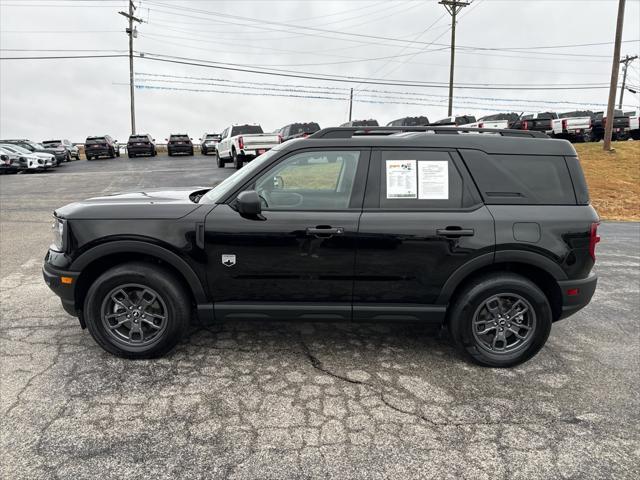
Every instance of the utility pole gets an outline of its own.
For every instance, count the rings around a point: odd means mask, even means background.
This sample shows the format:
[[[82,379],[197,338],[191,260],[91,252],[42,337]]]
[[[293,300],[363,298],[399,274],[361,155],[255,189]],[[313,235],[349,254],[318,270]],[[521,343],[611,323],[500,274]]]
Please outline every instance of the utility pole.
[[[348,121],[351,122],[352,118],[352,111],[353,93],[353,88],[350,89],[349,108],[349,117]]]
[[[449,86],[448,111],[448,116],[452,116],[453,92],[454,73],[455,55],[455,43],[456,21],[456,17],[461,9],[469,5],[469,2],[466,2],[458,0],[442,0],[438,3],[445,6],[452,18],[451,35],[450,73]]]
[[[611,79],[608,103],[604,136],[604,151],[611,151],[611,144],[613,125],[615,102],[618,78],[620,59],[621,40],[622,36],[624,18],[625,0],[619,0],[616,31],[612,67]]]
[[[133,136],[136,132],[135,119],[134,83],[133,60],[133,40],[137,35],[137,31],[134,29],[133,22],[142,23],[142,20],[134,16],[134,12],[136,8],[132,0],[129,0],[129,9],[128,13],[121,11],[117,13],[124,16],[129,19],[129,25],[126,31],[129,37],[129,58],[130,80],[130,97],[131,119],[131,133]]]
[[[627,72],[628,64],[634,60],[638,58],[638,56],[629,57],[627,54],[624,59],[619,62],[624,65],[623,74],[623,79],[621,87],[619,102],[619,109],[622,109],[623,101],[623,97],[625,89],[626,83]]]

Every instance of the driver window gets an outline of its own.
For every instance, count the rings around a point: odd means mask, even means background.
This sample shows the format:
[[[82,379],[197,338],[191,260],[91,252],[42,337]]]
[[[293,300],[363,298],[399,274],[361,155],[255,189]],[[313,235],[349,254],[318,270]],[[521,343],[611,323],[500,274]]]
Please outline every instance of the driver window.
[[[327,210],[348,208],[354,183],[360,152],[356,151],[309,151],[293,155],[289,157],[271,169],[256,181],[255,188],[259,195],[264,209],[279,210]]]

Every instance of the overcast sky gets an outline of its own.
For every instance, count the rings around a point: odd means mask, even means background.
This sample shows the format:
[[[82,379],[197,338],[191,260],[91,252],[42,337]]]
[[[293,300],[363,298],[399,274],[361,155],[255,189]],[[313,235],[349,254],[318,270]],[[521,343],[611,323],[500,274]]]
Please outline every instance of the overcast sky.
[[[445,117],[449,63],[450,17],[436,0],[153,0],[138,1],[136,14],[146,22],[138,26],[134,49],[147,55],[147,59],[135,59],[136,83],[150,88],[136,89],[137,130],[163,140],[172,132],[188,132],[195,140],[204,132],[219,132],[230,123],[260,123],[267,132],[293,122],[316,121],[322,126],[336,126],[348,119],[348,88],[355,88],[353,118],[375,118],[382,124],[403,116],[426,115],[433,121]],[[460,13],[457,28],[456,82],[463,86],[601,86],[609,83],[618,0],[475,0]],[[130,131],[128,57],[83,59],[9,60],[0,61],[0,137],[24,137],[39,141],[53,137],[82,141],[89,135],[109,134],[124,142]],[[127,1],[0,0],[1,57],[127,54],[126,19],[116,12],[127,8]],[[456,88],[453,113],[485,114],[500,111],[604,109],[609,88],[570,90],[507,90]],[[197,59],[197,63],[261,70],[265,68],[325,75],[433,83],[430,87],[376,85],[283,77],[161,62],[148,57]],[[627,0],[622,54],[638,55],[640,44],[640,2]],[[629,69],[628,84],[640,86],[640,62],[636,60]],[[625,110],[638,109],[639,95],[625,92]],[[567,48],[563,45],[592,44],[598,45]]]

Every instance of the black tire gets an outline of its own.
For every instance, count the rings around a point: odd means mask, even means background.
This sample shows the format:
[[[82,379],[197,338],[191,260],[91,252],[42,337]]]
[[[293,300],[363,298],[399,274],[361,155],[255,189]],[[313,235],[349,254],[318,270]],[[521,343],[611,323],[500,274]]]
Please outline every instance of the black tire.
[[[167,154],[169,157],[173,156],[172,152],[168,150],[167,153]]]
[[[84,304],[84,317],[89,331],[95,340],[104,350],[119,357],[135,359],[154,358],[164,355],[176,345],[187,328],[190,320],[190,306],[188,293],[171,272],[161,267],[145,263],[134,262],[120,265],[108,270],[96,279],[89,289]],[[103,320],[103,311],[110,300],[110,294],[122,286],[130,286],[134,285],[153,290],[165,312],[165,319],[159,332],[154,334],[155,330],[147,327],[147,334],[152,334],[149,344],[140,346],[129,343],[123,338],[119,338],[118,329],[108,329],[105,323],[111,324],[109,320]],[[148,319],[146,324],[140,320],[140,328],[149,324]],[[146,309],[141,311],[140,315],[144,314]],[[132,320],[125,320],[131,325]],[[122,328],[126,330],[126,324]]]
[[[92,159],[92,157],[88,155],[86,155],[86,159],[87,161],[91,161]]]
[[[201,154],[206,156],[207,154],[207,149],[203,147],[201,147]]]
[[[215,152],[214,150],[214,155],[216,159],[216,163],[219,168],[225,168],[226,162],[220,157],[219,153],[216,148]]]
[[[547,297],[534,283],[522,276],[510,273],[495,273],[478,278],[468,285],[457,295],[448,313],[448,327],[451,337],[460,351],[474,362],[483,366],[503,368],[517,365],[530,359],[537,354],[544,345],[550,333],[552,321],[552,311]],[[520,341],[519,348],[517,344],[512,351],[490,352],[491,348],[478,339],[479,335],[474,332],[474,319],[478,316],[486,301],[499,296],[524,299],[524,304],[528,303],[532,311],[523,323],[532,322],[529,326],[533,325],[529,331],[518,330],[527,339]],[[496,328],[494,321],[484,323],[482,328],[487,329],[487,324],[497,332],[498,328],[506,329],[505,335],[510,335],[511,340],[518,342],[517,338],[507,326],[519,329],[515,324],[519,319],[514,314],[508,319],[504,316]],[[504,342],[503,347],[508,346]]]
[[[237,154],[236,150],[232,150],[232,154],[233,164],[234,168],[237,170],[241,169],[243,165],[243,158],[242,156]]]
[[[128,158],[134,158],[135,156],[135,154],[129,153],[127,154]]]
[[[69,152],[67,152],[65,158],[65,160],[64,161],[68,163],[69,162],[71,162],[71,156]]]
[[[113,149],[112,148],[109,152],[109,158],[113,159],[114,157],[115,159],[115,150]]]

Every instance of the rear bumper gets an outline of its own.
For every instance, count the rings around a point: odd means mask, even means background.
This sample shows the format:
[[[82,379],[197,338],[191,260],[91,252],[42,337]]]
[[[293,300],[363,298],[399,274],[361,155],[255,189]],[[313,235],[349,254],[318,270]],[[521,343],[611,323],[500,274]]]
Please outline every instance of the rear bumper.
[[[106,156],[110,155],[110,150],[107,148],[99,148],[93,149],[94,148],[85,150],[85,155],[96,156]]]
[[[138,155],[139,154],[145,154],[150,155],[152,154],[154,150],[152,147],[146,146],[137,146],[133,147],[127,147],[127,152],[130,154]]]
[[[80,273],[78,272],[65,271],[57,268],[47,263],[45,263],[43,267],[43,277],[45,282],[54,293],[60,297],[62,305],[65,311],[71,315],[78,317],[79,313],[75,307],[75,287]],[[67,284],[62,283],[61,277],[66,277],[71,278],[71,283]]]
[[[168,152],[175,153],[191,153],[194,149],[195,148],[191,145],[172,145],[167,147]]]
[[[562,311],[558,320],[566,318],[584,308],[591,300],[595,292],[597,285],[597,275],[592,272],[586,279],[559,281],[558,284],[560,287],[562,295]]]

